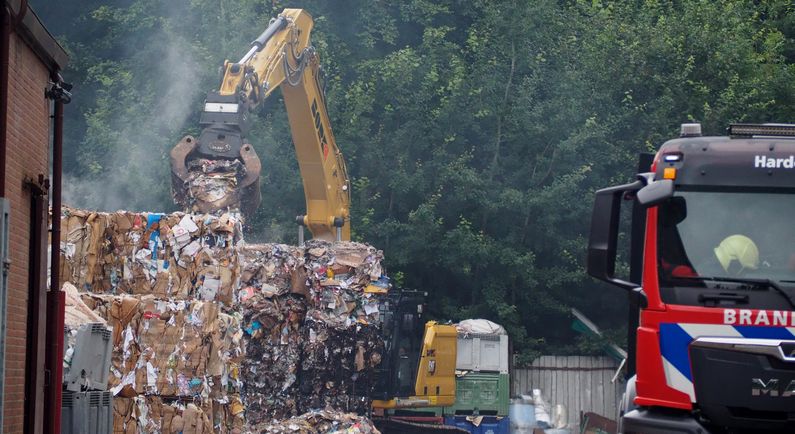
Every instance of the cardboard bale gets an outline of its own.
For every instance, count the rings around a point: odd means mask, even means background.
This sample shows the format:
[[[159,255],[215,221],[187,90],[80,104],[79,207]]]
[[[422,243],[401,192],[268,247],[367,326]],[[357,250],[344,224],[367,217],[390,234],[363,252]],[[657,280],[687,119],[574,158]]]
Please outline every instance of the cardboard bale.
[[[278,296],[290,293],[308,295],[304,256],[304,250],[298,247],[281,244],[257,244],[253,245],[244,245],[238,248],[241,276],[239,291],[236,300],[244,305],[248,299],[256,293],[261,292],[264,297]]]
[[[101,294],[119,294],[154,295],[161,298],[214,300],[229,304],[232,300],[234,286],[239,274],[235,246],[242,238],[240,217],[231,213],[220,216],[200,215],[119,212],[105,213],[63,208],[61,215],[61,227],[65,238],[61,245],[62,264],[61,279],[75,284],[80,290]]]
[[[114,398],[114,434],[137,434],[141,433],[154,434],[209,434],[214,432],[211,420],[205,410],[193,403],[156,396],[140,396],[132,398]]]
[[[113,419],[113,434],[136,434],[138,433],[135,415],[135,404],[133,399],[120,397],[114,397],[113,402],[113,410],[114,414]]]
[[[318,322],[308,319],[304,327],[305,337],[302,342],[302,359],[299,388],[299,406],[304,409],[330,408],[363,414],[368,413],[372,401],[370,397],[376,385],[375,370],[380,363],[384,352],[384,343],[379,326],[361,323],[344,329],[336,328],[322,322]]]
[[[115,393],[130,396],[138,394],[152,394],[180,397],[199,397],[203,399],[217,399],[236,392],[240,387],[237,375],[240,362],[244,354],[239,316],[222,313],[219,304],[213,302],[182,300],[163,300],[150,295],[139,297],[126,296],[89,295],[84,297],[95,307],[95,312],[106,317],[109,323],[116,324],[122,329],[121,335],[114,338],[114,347],[109,385]]]
[[[235,395],[228,400],[217,400],[205,401],[201,408],[208,417],[212,425],[214,434],[238,434],[243,432],[245,427],[245,410],[239,396]]]
[[[246,420],[256,422],[278,418],[290,417],[298,414],[297,397],[298,388],[297,379],[300,367],[302,334],[301,330],[306,310],[306,302],[302,295],[287,294],[283,296],[265,297],[262,293],[258,293],[243,304],[246,354],[241,366],[242,396],[246,411]]]
[[[307,315],[314,320],[338,328],[348,328],[358,321],[374,324],[381,324],[380,309],[382,295],[387,292],[389,284],[382,267],[383,253],[369,245],[351,242],[337,242],[333,243],[311,239],[306,246],[308,284],[310,288],[310,300],[311,310]]]

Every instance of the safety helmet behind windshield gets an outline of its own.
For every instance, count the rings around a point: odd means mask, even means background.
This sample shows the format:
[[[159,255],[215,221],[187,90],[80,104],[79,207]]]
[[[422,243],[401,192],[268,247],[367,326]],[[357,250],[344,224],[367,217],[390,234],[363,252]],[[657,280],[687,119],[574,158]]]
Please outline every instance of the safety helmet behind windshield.
[[[715,254],[719,261],[723,269],[728,273],[731,269],[739,272],[745,269],[757,269],[759,262],[759,252],[757,247],[753,241],[747,236],[739,234],[735,234],[727,237],[714,249]],[[732,261],[737,261],[739,267],[734,267]]]

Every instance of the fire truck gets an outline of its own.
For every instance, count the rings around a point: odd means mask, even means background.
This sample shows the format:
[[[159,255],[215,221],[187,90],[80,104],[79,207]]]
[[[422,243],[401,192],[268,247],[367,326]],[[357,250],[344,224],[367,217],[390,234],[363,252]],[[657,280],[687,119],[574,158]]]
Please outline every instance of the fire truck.
[[[618,415],[620,433],[700,433],[795,432],[795,195],[795,124],[731,124],[725,136],[702,136],[700,124],[682,124],[680,137],[664,143],[651,161],[642,162],[636,181],[596,191],[588,247],[587,267],[589,275],[625,289],[630,300],[629,377]],[[616,275],[620,228],[628,219],[621,206],[633,208],[631,222],[630,277]]]

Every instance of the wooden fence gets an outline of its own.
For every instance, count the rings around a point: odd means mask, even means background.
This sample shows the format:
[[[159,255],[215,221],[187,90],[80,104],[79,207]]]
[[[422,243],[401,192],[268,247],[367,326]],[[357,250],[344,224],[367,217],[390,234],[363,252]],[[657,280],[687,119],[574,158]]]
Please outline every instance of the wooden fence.
[[[611,383],[618,365],[614,360],[606,357],[564,356],[541,356],[533,362],[531,366],[515,367],[512,376],[512,390],[514,395],[525,394],[530,395],[533,389],[540,389],[545,400],[553,407],[558,404],[564,405],[567,415],[570,428],[579,429],[580,412],[593,412],[611,419],[615,419],[617,403],[626,384],[621,380]]]

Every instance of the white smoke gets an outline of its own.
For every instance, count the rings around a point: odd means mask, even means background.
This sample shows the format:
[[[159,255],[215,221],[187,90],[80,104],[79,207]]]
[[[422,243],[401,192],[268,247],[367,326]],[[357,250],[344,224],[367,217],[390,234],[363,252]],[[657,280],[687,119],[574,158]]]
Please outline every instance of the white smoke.
[[[116,129],[106,148],[113,150],[103,157],[99,174],[91,175],[80,174],[64,175],[63,195],[65,205],[108,211],[123,209],[139,211],[171,211],[177,208],[170,199],[170,187],[171,179],[168,155],[170,150],[182,136],[188,119],[198,108],[198,103],[206,89],[202,89],[199,70],[206,74],[195,59],[190,43],[165,25],[162,29],[149,33],[143,44],[136,44],[144,50],[155,47],[160,56],[142,56],[142,52],[137,52],[134,43],[125,51],[133,63],[142,58],[151,63],[144,68],[137,65],[130,67],[130,71],[139,71],[147,77],[136,77],[135,81],[150,81],[153,88],[158,90],[149,107],[140,101],[117,101],[121,106],[115,108],[113,117],[107,123]],[[173,16],[168,18],[172,23],[179,19],[178,11],[174,11]]]

